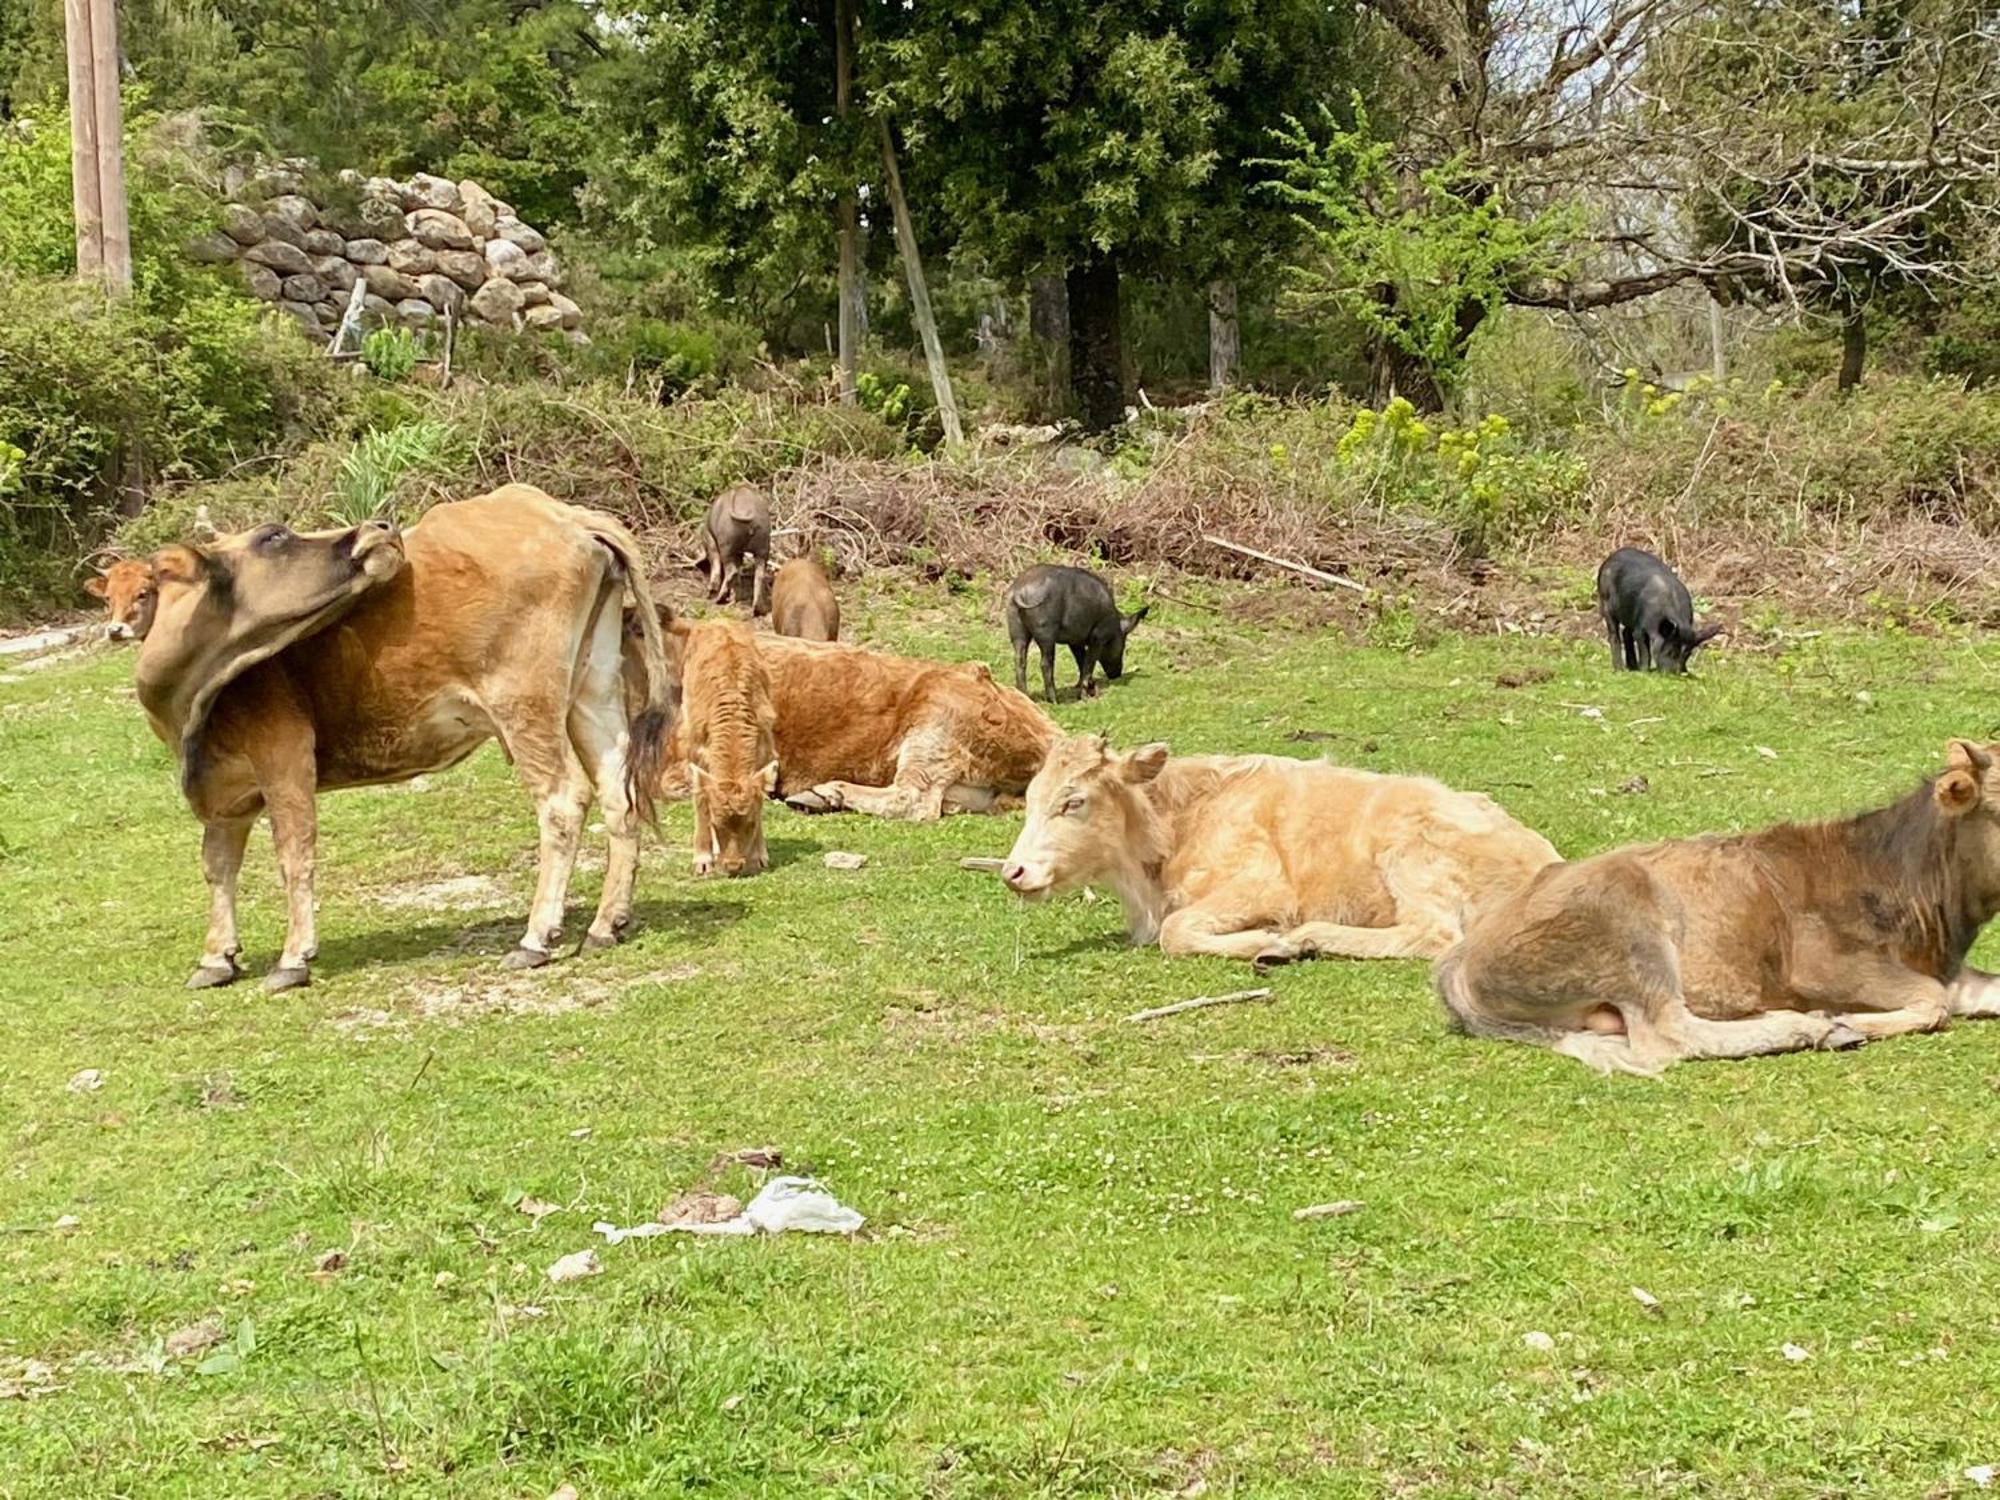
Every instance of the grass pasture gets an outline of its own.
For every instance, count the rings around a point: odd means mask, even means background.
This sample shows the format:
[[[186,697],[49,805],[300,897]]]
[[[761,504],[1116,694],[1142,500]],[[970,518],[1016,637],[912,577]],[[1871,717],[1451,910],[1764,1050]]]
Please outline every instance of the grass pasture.
[[[1129,1026],[1128,1011],[1250,983],[1245,966],[1130,951],[1112,901],[1024,909],[956,858],[1005,852],[1017,819],[953,819],[931,828],[773,812],[771,874],[725,885],[690,878],[684,806],[641,871],[641,932],[619,952],[502,976],[532,882],[532,816],[492,752],[426,786],[345,793],[322,802],[321,956],[309,991],[182,991],[202,930],[196,830],[129,692],[131,657],[110,651],[0,685],[0,1396],[0,1496],[511,1496],[764,1495],[1833,1496],[1970,1494],[1967,1468],[2000,1462],[2000,1026],[1975,1025],[1853,1052],[1681,1067],[1659,1082],[1598,1078],[1565,1058],[1448,1035],[1419,964],[1321,962],[1276,973],[1277,1000]],[[1934,766],[1949,734],[2000,736],[1996,649],[1946,638],[1824,636],[1772,652],[1705,650],[1693,680],[1611,675],[1599,644],[1511,636],[1398,648],[1170,605],[1134,636],[1128,682],[1058,717],[1132,743],[1314,754],[1487,790],[1572,856],[1647,837],[1835,813],[1888,799]],[[751,1176],[717,1154],[769,1143],[869,1217],[862,1238],[599,1243],[591,1222],[637,1223],[701,1182],[748,1197]],[[849,604],[858,639],[1003,662],[1004,635],[970,599],[918,612],[881,594]],[[244,941],[255,974],[274,960],[283,912],[262,832],[244,869]],[[548,1265],[596,1244],[604,1274],[555,1286]],[[183,1356],[167,1340],[208,1319],[226,1341]],[[1294,1208],[1345,1198],[1365,1205],[1350,1216],[1295,1223]],[[596,886],[587,871],[571,895],[577,934]],[[835,848],[869,856],[858,873],[823,866]]]

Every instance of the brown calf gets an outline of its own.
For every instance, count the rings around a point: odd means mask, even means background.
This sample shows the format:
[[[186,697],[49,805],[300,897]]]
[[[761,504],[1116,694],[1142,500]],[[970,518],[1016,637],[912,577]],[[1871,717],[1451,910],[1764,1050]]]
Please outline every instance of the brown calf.
[[[545,964],[559,935],[565,892],[592,793],[600,800],[611,843],[602,896],[584,947],[610,946],[629,924],[640,834],[670,726],[673,688],[658,622],[649,610],[637,645],[647,690],[641,713],[629,721],[622,694],[621,594],[639,587],[645,571],[632,537],[611,518],[560,503],[527,486],[508,486],[487,496],[435,508],[405,537],[388,522],[305,536],[278,525],[154,554],[159,603],[137,663],[138,696],[156,733],[177,751],[184,794],[204,827],[203,862],[212,897],[208,936],[190,987],[226,984],[239,976],[234,894],[244,846],[257,815],[268,812],[289,908],[285,949],[267,987],[304,985],[316,947],[313,896],[318,790],[396,781],[454,764],[495,736],[534,796],[540,828],[540,871],[529,924],[509,967]]]
[[[1101,879],[1118,891],[1134,943],[1157,942],[1167,954],[1209,954],[1272,963],[1325,955],[1368,958],[1435,957],[1457,940],[1469,919],[1560,858],[1546,839],[1517,823],[1484,794],[1457,792],[1425,778],[1391,776],[1269,755],[1171,757],[1164,743],[1115,754],[1100,736],[1076,736],[1058,743],[1028,789],[1028,820],[1001,871],[1009,887],[1032,900]]]
[[[107,618],[106,637],[115,641],[144,639],[152,624],[157,596],[154,574],[150,562],[126,559],[113,562],[98,575],[84,582],[85,592],[105,603]]]
[[[776,788],[779,764],[773,729],[775,718],[769,677],[747,626],[727,619],[693,624],[677,620],[670,629],[680,646],[683,701],[678,744],[684,749],[695,814],[693,871],[698,875],[708,875],[718,863],[728,877],[759,873],[769,864],[762,825],[763,804]]]
[[[807,554],[788,561],[776,571],[772,588],[772,627],[777,634],[812,641],[831,642],[839,636],[840,608],[827,574],[818,557]]]
[[[1950,1016],[2000,1016],[2000,980],[1964,965],[1979,930],[2000,908],[2000,745],[1950,745],[1944,771],[1898,803],[1848,820],[1629,847],[1549,870],[1477,923],[1437,967],[1437,987],[1454,1022],[1472,1035],[1542,1044],[1605,1072],[1656,1074],[1672,1062],[1840,1047],[1942,1026]]]
[[[1055,725],[1021,694],[997,684],[984,663],[949,665],[875,652],[839,643],[820,644],[767,635],[756,637],[757,650],[770,675],[779,765],[778,793],[797,811],[854,811],[915,821],[934,820],[947,811],[992,812],[1013,807],[1060,734]],[[660,794],[674,799],[689,795],[686,781],[670,753]]]

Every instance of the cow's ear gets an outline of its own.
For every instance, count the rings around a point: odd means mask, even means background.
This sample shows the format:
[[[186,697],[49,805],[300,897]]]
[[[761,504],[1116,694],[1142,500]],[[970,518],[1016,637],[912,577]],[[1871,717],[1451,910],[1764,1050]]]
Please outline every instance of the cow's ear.
[[[775,793],[779,777],[779,762],[774,758],[761,769],[759,776],[765,796],[769,797]]]
[[[1976,776],[1983,776],[1994,763],[1992,754],[1974,742],[1955,738],[1947,744],[1946,765],[1948,770],[1965,770]]]
[[[197,583],[207,577],[209,570],[208,558],[200,549],[185,545],[173,545],[156,552],[149,561],[155,580],[164,582]]]
[[[1153,781],[1166,766],[1171,750],[1166,742],[1156,742],[1139,747],[1118,758],[1117,769],[1121,780],[1130,784],[1141,784]]]
[[[1934,794],[1938,807],[1948,815],[1958,816],[1968,812],[1980,801],[1980,782],[1978,777],[1968,770],[1957,768],[1945,772],[1935,781]]]
[[[93,576],[84,583],[83,587],[85,592],[91,596],[101,600],[108,597],[108,585],[106,579],[101,576]]]
[[[1121,620],[1121,633],[1128,636],[1142,621],[1148,613],[1150,605],[1141,607],[1130,615],[1123,616]]]

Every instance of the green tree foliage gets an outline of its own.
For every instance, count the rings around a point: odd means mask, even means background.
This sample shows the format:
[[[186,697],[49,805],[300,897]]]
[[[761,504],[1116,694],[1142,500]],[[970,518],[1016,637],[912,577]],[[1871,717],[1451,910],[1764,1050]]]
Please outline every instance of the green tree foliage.
[[[588,144],[574,95],[576,81],[601,51],[593,11],[575,0],[358,0],[333,6],[294,0],[126,0],[121,6],[121,40],[129,65],[157,109],[194,109],[276,151],[314,156],[325,165],[401,174],[419,170],[479,180],[538,225],[572,220]],[[30,102],[57,99],[64,88],[61,5],[44,0],[6,0],[0,19],[17,7],[24,52],[11,71],[0,47],[0,96]]]
[[[1290,291],[1295,303],[1309,313],[1337,312],[1357,320],[1384,344],[1422,366],[1438,395],[1449,395],[1460,382],[1471,332],[1504,303],[1511,288],[1529,278],[1559,275],[1578,218],[1571,210],[1517,211],[1500,186],[1480,180],[1460,157],[1409,175],[1398,168],[1392,143],[1373,137],[1367,108],[1356,98],[1351,129],[1322,110],[1317,135],[1295,120],[1279,131],[1272,194],[1291,207],[1307,235],[1308,252],[1294,265]]]

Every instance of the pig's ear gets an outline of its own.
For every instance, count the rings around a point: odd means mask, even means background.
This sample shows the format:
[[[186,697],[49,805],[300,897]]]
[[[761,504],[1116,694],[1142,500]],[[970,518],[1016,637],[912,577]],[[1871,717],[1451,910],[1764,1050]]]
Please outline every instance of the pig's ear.
[[[1138,626],[1148,613],[1150,606],[1141,606],[1137,611],[1121,618],[1121,633],[1127,636]]]
[[[1690,646],[1698,646],[1707,642],[1722,634],[1726,628],[1720,624],[1711,624],[1702,627],[1694,632],[1690,639]]]
[[[1129,784],[1143,784],[1153,781],[1165,767],[1169,758],[1170,748],[1166,742],[1155,742],[1137,748],[1117,758],[1116,769],[1120,780]]]

